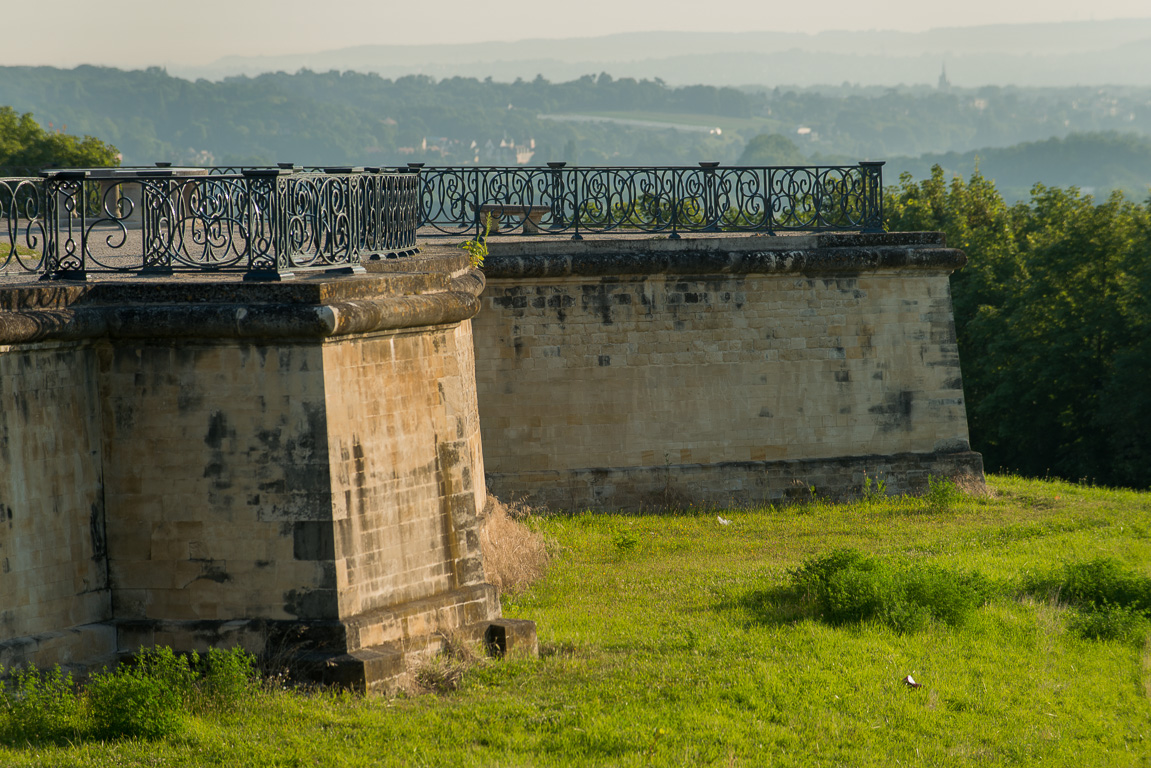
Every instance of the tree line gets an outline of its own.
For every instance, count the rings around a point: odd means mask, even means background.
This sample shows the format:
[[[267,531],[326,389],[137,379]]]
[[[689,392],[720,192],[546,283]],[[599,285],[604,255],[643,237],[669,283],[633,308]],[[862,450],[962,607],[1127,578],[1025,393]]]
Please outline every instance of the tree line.
[[[1117,191],[1099,201],[1075,188],[1033,187],[1029,200],[1007,205],[993,184],[977,172],[948,180],[937,165],[928,179],[917,181],[907,174],[885,196],[887,227],[893,231],[942,230],[951,246],[964,250],[970,262],[950,280],[973,449],[982,452],[987,467],[1040,477],[1050,475],[1116,486],[1151,488],[1151,202],[1133,203]]]
[[[115,144],[129,166],[167,160],[179,164],[263,164],[289,160],[303,164],[395,165],[414,160],[436,164],[474,162],[474,143],[536,142],[533,164],[559,159],[586,165],[691,164],[704,160],[734,163],[749,140],[761,133],[786,136],[809,161],[834,163],[968,151],[975,147],[1000,147],[1081,133],[1114,131],[1151,136],[1151,88],[987,88],[942,90],[928,87],[862,88],[850,85],[814,88],[671,86],[657,79],[616,78],[605,72],[556,83],[541,77],[504,82],[466,77],[435,78],[417,75],[394,78],[348,71],[277,73],[212,81],[180,79],[158,68],[131,71],[85,66],[69,70],[46,67],[0,67],[0,103]],[[608,114],[640,120],[723,125],[722,136],[615,123],[574,123],[540,118],[557,114]],[[949,158],[933,160],[952,170]]]

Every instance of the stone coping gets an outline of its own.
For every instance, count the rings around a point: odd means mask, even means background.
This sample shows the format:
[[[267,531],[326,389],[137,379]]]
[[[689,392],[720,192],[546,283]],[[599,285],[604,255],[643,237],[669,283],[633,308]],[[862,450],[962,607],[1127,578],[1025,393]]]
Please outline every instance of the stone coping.
[[[582,240],[573,240],[570,233],[530,235],[494,235],[488,238],[489,251],[494,255],[501,256],[541,253],[555,254],[605,250],[620,252],[650,251],[655,252],[680,252],[684,250],[728,251],[744,251],[789,250],[860,246],[929,246],[946,247],[945,237],[943,232],[901,232],[881,233],[839,232],[781,233],[774,235],[759,233],[683,233],[679,239],[671,239],[665,234],[620,232],[604,234],[584,234]]]
[[[490,241],[484,272],[489,279],[500,279],[659,274],[853,274],[872,270],[929,269],[952,272],[968,262],[961,250],[946,248],[943,233],[927,232],[923,233],[825,233],[779,237],[753,236],[726,236],[673,240],[665,239],[621,238],[578,241],[521,237],[514,240]]]
[[[484,284],[483,274],[469,267],[465,254],[433,252],[425,256],[392,260],[361,274],[315,274],[284,282],[244,282],[239,279],[208,279],[203,275],[92,280],[88,282],[40,282],[0,285],[0,344],[93,338],[177,338],[316,339],[353,334],[457,323],[475,316]]]
[[[921,233],[824,233],[778,236],[720,234],[676,240],[646,236],[608,236],[578,241],[556,236],[492,238],[483,273],[470,268],[466,255],[454,244],[434,243],[412,257],[365,262],[363,274],[303,273],[296,279],[282,282],[243,282],[238,275],[177,274],[161,278],[102,273],[87,282],[42,282],[29,275],[19,282],[0,283],[0,344],[101,337],[124,338],[320,338],[459,322],[475,315],[486,279],[507,279],[660,274],[852,274],[875,270],[930,269],[951,272],[967,263],[960,250],[946,248],[942,233]]]

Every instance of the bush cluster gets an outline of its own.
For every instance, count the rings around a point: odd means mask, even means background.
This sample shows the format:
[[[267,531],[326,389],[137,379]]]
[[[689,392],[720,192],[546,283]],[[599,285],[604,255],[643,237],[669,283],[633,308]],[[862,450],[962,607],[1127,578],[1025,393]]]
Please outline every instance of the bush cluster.
[[[1025,577],[1023,585],[1023,592],[1037,598],[1068,605],[1074,612],[1069,625],[1073,631],[1086,638],[1097,639],[1141,641],[1148,632],[1151,615],[1151,578],[1137,575],[1114,558],[1098,558],[1085,562],[1064,564],[1051,572]]]
[[[6,683],[0,678],[0,743],[15,745],[65,741],[86,738],[158,738],[179,732],[188,714],[221,713],[238,705],[256,689],[254,658],[238,647],[229,651],[210,649],[205,656],[177,654],[167,647],[141,651],[132,661],[121,664],[117,669],[94,674],[85,686],[79,686],[57,666],[47,671],[28,666],[15,672]]]
[[[963,624],[972,611],[987,601],[993,590],[989,581],[975,572],[964,572],[927,564],[882,560],[851,549],[836,549],[823,556],[809,560],[791,573],[792,584],[804,601],[824,620],[837,624],[875,620],[888,625],[900,632],[912,632],[923,628],[933,620],[956,626]]]
[[[977,572],[965,572],[925,563],[877,558],[852,549],[837,549],[807,561],[790,573],[792,591],[808,614],[832,624],[878,621],[902,632],[918,631],[934,621],[956,626],[962,625],[974,610],[988,601],[1000,589]],[[1071,608],[1067,626],[1073,633],[1088,639],[1143,642],[1151,630],[1151,578],[1138,575],[1114,558],[1099,558],[1085,562],[1067,563],[1052,571],[1024,576],[1019,587],[1019,593]]]

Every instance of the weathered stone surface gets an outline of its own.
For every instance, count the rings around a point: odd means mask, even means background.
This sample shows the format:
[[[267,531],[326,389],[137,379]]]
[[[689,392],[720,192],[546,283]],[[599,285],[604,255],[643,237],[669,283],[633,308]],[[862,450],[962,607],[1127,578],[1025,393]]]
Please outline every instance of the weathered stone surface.
[[[486,496],[474,377],[474,354],[470,322],[484,283],[460,255],[414,263],[452,268],[451,272],[398,271],[272,284],[183,280],[107,282],[65,286],[33,285],[0,290],[0,510],[0,664],[64,662],[80,665],[156,643],[187,650],[239,643],[253,651],[343,659],[334,666],[371,690],[395,665],[386,644],[399,648],[500,617],[493,587],[483,583],[477,512]]]
[[[862,485],[862,471],[884,472],[893,491],[914,490],[927,482],[923,466],[983,473],[970,451],[947,275],[966,262],[962,252],[944,248],[940,234],[903,234],[728,238],[492,244],[486,267],[488,282],[474,326],[484,458],[493,492],[562,508],[634,508],[668,503],[747,504],[779,498],[797,483],[836,495]]]
[[[287,339],[314,339],[463,322],[476,314],[483,277],[468,269],[454,276],[395,273],[322,280],[315,278],[283,283],[210,283],[183,280],[175,283],[94,283],[63,287],[39,284],[0,288],[0,345],[46,340],[187,338],[194,339],[238,338],[256,340]]]
[[[98,406],[98,376],[92,351],[74,344],[46,343],[33,348],[0,346],[0,551],[0,665],[9,666],[33,652],[37,657],[67,663],[85,651],[83,626],[108,620],[112,616],[107,571],[106,505],[102,491],[101,428]]]
[[[816,497],[837,500],[858,496],[867,478],[883,480],[889,493],[924,489],[929,477],[967,477],[980,483],[984,474],[981,455],[972,451],[950,452],[852,456],[826,459],[797,459],[776,461],[679,464],[656,467],[589,468],[488,474],[488,485],[497,493],[515,494],[555,510],[612,509],[657,511],[672,508],[734,508],[769,503],[809,501]]]

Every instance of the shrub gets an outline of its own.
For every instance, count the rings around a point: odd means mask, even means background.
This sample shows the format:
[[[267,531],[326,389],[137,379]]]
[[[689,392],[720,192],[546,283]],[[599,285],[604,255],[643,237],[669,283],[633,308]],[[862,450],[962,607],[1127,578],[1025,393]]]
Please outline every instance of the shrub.
[[[1111,605],[1103,605],[1075,611],[1069,622],[1069,628],[1081,637],[1098,640],[1112,640],[1142,644],[1151,624],[1144,615],[1130,607]]]
[[[946,510],[963,500],[965,494],[952,480],[943,477],[928,476],[928,490],[924,496],[925,500],[932,506],[940,510]]]
[[[16,672],[7,685],[0,681],[0,743],[17,744],[44,742],[57,742],[76,737],[84,728],[83,711],[76,693],[71,674],[64,674],[58,665],[44,672],[33,667],[26,667]]]
[[[7,685],[0,681],[0,744],[55,742],[89,736],[100,738],[157,738],[179,732],[186,713],[233,708],[255,690],[254,658],[239,648],[228,651],[212,648],[204,658],[195,653],[185,656],[165,647],[142,651],[134,660],[122,664],[115,670],[94,674],[83,691],[78,691],[70,675],[64,675],[58,666],[47,672],[31,667],[18,671]]]
[[[194,653],[192,659],[174,653],[169,647],[142,650],[133,663],[122,664],[116,671],[99,673],[93,676],[86,689],[93,720],[93,729],[96,735],[103,738],[128,737],[157,738],[179,732],[186,708],[192,699],[197,675],[192,666],[199,660]]]
[[[237,647],[227,651],[216,648],[210,648],[206,656],[201,658],[201,679],[198,691],[196,709],[222,711],[233,708],[252,694],[255,688],[256,677],[255,658],[241,648]]]
[[[920,630],[933,620],[955,625],[963,624],[974,609],[986,602],[992,592],[991,583],[975,572],[966,573],[931,565],[898,563],[868,556],[851,549],[840,549],[806,562],[791,574],[793,587],[821,618],[832,623],[843,623],[877,620],[901,632]]]
[[[1067,605],[1073,609],[1069,621],[1069,629],[1079,635],[1089,639],[1132,641],[1142,641],[1151,625],[1151,579],[1136,574],[1115,558],[1097,558],[1086,562],[1066,563],[1053,572],[1024,578],[1023,592],[1035,597]]]
[[[1061,568],[1053,572],[1029,577],[1024,580],[1024,591],[1036,597],[1063,603],[1081,609],[1108,605],[1128,609],[1145,614],[1151,613],[1151,578],[1138,576],[1115,558],[1098,558],[1085,562],[1063,564]]]

